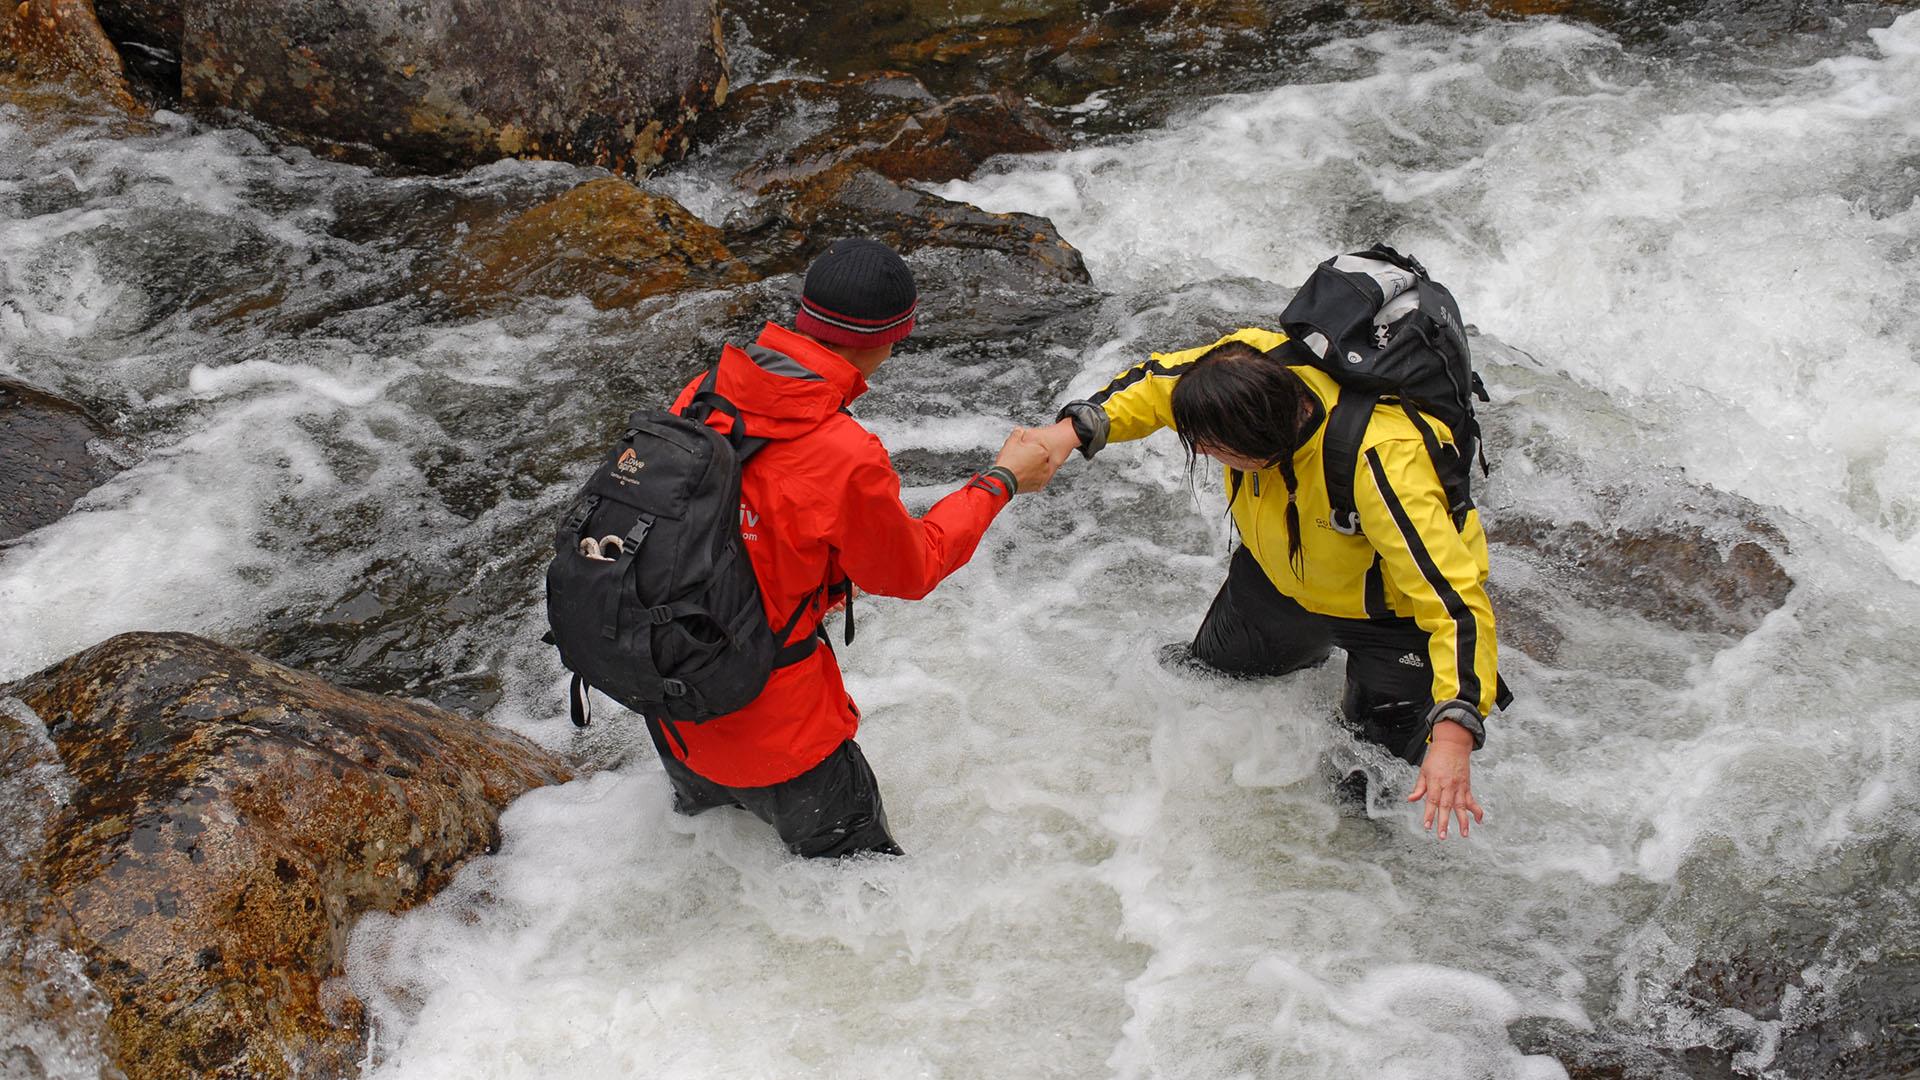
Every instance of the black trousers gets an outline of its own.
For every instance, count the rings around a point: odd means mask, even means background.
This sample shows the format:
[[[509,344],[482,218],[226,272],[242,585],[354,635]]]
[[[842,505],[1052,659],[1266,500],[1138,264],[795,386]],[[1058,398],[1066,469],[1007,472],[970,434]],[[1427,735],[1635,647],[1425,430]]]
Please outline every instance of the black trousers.
[[[773,826],[790,851],[807,858],[834,858],[863,853],[904,854],[891,837],[876,779],[858,744],[849,738],[817,765],[793,779],[769,786],[741,788],[724,786],[700,776],[671,754],[657,721],[646,723],[674,792],[674,810],[690,817],[724,805],[743,808]]]
[[[1326,660],[1335,643],[1349,654],[1341,714],[1355,734],[1416,765],[1424,758],[1428,733],[1426,719],[1433,706],[1427,635],[1412,618],[1345,620],[1311,613],[1278,591],[1244,544],[1233,555],[1226,580],[1216,596],[1191,645],[1192,658],[1228,674],[1273,676],[1317,666]]]

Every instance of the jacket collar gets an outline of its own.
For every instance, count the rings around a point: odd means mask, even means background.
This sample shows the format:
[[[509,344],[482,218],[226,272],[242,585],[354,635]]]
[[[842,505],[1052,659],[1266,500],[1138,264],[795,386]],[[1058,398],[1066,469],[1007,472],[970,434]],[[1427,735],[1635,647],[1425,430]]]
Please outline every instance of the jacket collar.
[[[830,348],[798,333],[768,321],[754,344],[791,359],[823,379],[840,393],[842,406],[849,405],[867,391],[868,385],[864,376],[845,358]]]

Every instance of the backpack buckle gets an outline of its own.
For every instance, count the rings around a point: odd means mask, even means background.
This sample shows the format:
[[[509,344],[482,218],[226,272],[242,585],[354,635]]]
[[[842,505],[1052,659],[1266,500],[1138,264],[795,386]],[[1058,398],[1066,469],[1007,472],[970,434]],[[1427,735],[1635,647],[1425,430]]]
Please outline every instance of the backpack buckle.
[[[653,523],[653,518],[643,514],[625,537],[619,546],[622,553],[631,556],[637,556],[644,541]]]
[[[646,613],[651,623],[657,626],[667,624],[673,620],[673,611],[670,606],[662,605],[648,609]]]
[[[687,684],[677,679],[669,678],[662,681],[662,688],[667,697],[684,697],[688,692]]]
[[[601,498],[596,494],[590,494],[583,500],[577,503],[565,522],[563,528],[576,533],[580,532],[599,504]]]

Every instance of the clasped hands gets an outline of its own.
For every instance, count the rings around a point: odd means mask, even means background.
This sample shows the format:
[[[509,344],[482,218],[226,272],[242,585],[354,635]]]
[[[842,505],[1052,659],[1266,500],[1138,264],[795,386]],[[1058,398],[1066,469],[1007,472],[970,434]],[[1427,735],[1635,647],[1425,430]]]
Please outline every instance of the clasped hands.
[[[1081,442],[1070,421],[1062,420],[1046,427],[1038,428],[1015,427],[1009,434],[994,463],[1009,470],[1015,477],[1020,492],[1033,492],[1043,488]]]

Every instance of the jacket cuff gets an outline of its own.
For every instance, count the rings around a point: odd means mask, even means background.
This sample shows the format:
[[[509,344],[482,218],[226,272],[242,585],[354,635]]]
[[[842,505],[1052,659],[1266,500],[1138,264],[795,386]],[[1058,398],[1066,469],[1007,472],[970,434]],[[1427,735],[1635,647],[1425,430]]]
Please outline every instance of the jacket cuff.
[[[1469,703],[1460,699],[1452,699],[1436,704],[1428,714],[1426,721],[1429,743],[1432,730],[1440,721],[1452,721],[1465,728],[1473,738],[1473,750],[1478,751],[1484,746],[1486,735],[1483,721],[1477,710]]]
[[[1085,459],[1090,459],[1107,445],[1110,428],[1110,419],[1102,407],[1086,400],[1077,400],[1068,403],[1061,408],[1055,419],[1069,419],[1080,442],[1079,451]]]
[[[1017,480],[1009,469],[996,465],[971,477],[966,487],[978,488],[994,496],[1003,498],[1010,501],[1018,490]]]

